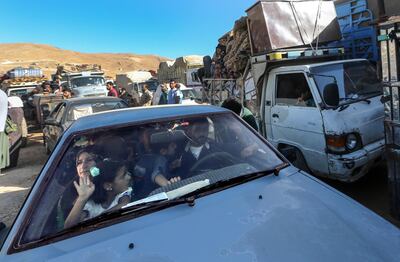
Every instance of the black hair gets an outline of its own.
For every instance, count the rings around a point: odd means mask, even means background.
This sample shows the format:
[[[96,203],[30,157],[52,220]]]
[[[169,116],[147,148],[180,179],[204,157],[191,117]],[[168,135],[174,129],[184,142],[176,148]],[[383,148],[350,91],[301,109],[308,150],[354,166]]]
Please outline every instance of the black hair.
[[[99,151],[98,147],[97,147],[93,145],[88,145],[90,146],[87,146],[78,151],[75,158],[77,164],[77,161],[80,155],[85,152],[94,156],[95,160],[95,162],[99,162],[100,161],[102,157],[99,155]]]
[[[221,107],[228,109],[232,111],[238,115],[240,115],[242,109],[242,105],[234,98],[228,98],[222,103]]]
[[[101,204],[107,200],[107,191],[104,187],[105,182],[106,183],[112,183],[117,175],[118,171],[123,167],[126,166],[125,162],[104,160],[98,163],[96,166],[99,170],[99,174],[92,179],[95,186],[95,190],[91,196],[91,200],[97,204]]]
[[[67,92],[65,91],[70,92],[72,93],[72,91],[69,87],[65,87],[61,90],[64,92]]]

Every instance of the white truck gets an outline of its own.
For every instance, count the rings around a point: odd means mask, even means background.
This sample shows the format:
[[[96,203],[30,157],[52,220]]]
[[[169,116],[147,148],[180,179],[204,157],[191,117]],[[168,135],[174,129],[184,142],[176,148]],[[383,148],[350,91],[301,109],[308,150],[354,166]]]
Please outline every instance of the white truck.
[[[196,91],[200,91],[202,87],[202,84],[197,74],[197,71],[204,66],[203,60],[203,56],[195,55],[189,55],[187,56],[180,57],[172,61],[165,61],[160,63],[158,71],[158,79],[161,84],[169,83],[170,80],[174,80],[178,83],[183,83],[186,87],[195,89]]]
[[[306,21],[301,19],[306,14],[317,19],[319,31],[325,33],[325,42],[335,38],[334,31],[328,32],[335,25],[336,15],[332,1],[317,1],[299,2],[276,1],[272,2],[258,2],[248,10],[248,25],[252,51],[250,62],[250,70],[245,70],[252,75],[256,88],[252,91],[254,96],[242,96],[249,103],[256,104],[261,133],[290,160],[298,167],[318,175],[347,182],[355,181],[367,173],[371,167],[380,162],[384,151],[384,108],[381,102],[382,88],[376,72],[367,60],[337,60],[344,51],[340,48],[316,48],[314,44],[315,38],[307,40],[305,36],[312,35],[313,27],[307,28]],[[294,14],[287,14],[287,17],[275,15],[291,7]],[[291,27],[291,23],[304,25],[293,32],[284,30]],[[311,48],[287,48],[302,44],[310,44]],[[320,3],[323,15],[317,14]],[[278,18],[287,21],[279,24]]]
[[[98,65],[75,65],[75,66],[68,68],[64,66],[59,66],[57,69],[57,73],[53,75],[53,79],[57,75],[61,76],[61,79],[63,82],[62,86],[68,87],[72,90],[74,97],[84,97],[107,96],[108,92],[106,86],[104,75],[104,73]]]

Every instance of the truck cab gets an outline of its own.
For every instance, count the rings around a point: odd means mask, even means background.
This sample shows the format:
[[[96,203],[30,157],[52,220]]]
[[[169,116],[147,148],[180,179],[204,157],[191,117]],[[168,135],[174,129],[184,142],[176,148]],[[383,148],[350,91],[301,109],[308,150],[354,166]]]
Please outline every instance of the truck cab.
[[[69,80],[70,86],[71,89],[75,97],[81,97],[102,96],[106,96],[108,91],[107,91],[104,78],[103,76],[93,76],[89,74],[90,75],[85,75],[81,76],[73,77]]]
[[[260,124],[263,135],[299,168],[309,171],[317,175],[347,182],[355,181],[367,173],[371,167],[380,161],[384,150],[384,132],[383,128],[384,114],[384,108],[380,100],[382,93],[381,84],[374,69],[367,60],[360,59],[323,62],[297,63],[297,65],[265,66],[265,73],[260,77],[258,85],[261,89],[260,114]],[[256,60],[260,65],[261,57],[252,57],[252,63]]]

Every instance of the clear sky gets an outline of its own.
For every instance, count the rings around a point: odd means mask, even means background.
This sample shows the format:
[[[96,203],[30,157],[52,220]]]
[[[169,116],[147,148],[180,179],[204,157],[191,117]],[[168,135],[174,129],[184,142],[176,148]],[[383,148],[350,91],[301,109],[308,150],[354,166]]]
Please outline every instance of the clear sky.
[[[29,1],[1,1],[0,36],[0,43],[28,42],[53,45],[60,48],[82,52],[95,53],[103,52],[147,54],[154,54],[174,58],[189,54],[212,55],[219,37],[232,28],[235,20],[246,14],[245,10],[257,0],[98,0],[73,0],[61,1],[39,0]]]

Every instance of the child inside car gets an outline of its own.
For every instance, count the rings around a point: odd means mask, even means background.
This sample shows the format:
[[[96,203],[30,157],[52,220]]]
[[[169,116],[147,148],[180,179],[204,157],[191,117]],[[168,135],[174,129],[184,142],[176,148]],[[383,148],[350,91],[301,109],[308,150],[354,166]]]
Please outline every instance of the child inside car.
[[[116,210],[129,203],[131,198],[132,191],[131,184],[131,174],[129,173],[125,164],[120,162],[108,161],[103,161],[90,169],[90,176],[79,177],[79,183],[74,180],[74,186],[78,194],[78,198],[76,200],[74,205],[65,222],[64,228],[70,227],[86,219],[89,219],[97,216],[106,211],[111,211]]]

